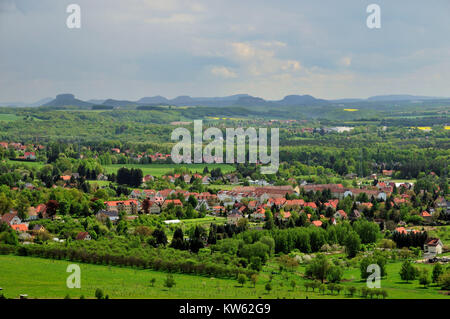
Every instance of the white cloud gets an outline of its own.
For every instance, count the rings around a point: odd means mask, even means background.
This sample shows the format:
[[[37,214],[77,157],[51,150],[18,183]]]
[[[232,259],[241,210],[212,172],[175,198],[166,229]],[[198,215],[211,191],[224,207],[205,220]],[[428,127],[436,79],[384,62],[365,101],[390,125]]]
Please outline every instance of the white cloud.
[[[339,63],[341,66],[348,67],[352,64],[352,58],[347,56],[348,57],[344,57],[340,59]]]
[[[237,76],[237,74],[233,71],[226,67],[222,66],[215,66],[211,68],[211,73],[214,75],[224,78],[236,78]]]
[[[190,14],[177,13],[171,15],[167,17],[159,17],[149,18],[145,20],[145,21],[149,23],[160,24],[180,24],[187,23],[192,24],[196,22],[196,20],[195,16]]]
[[[255,56],[255,50],[250,44],[246,43],[239,42],[235,42],[230,45],[234,48],[233,49],[235,54],[239,57],[246,58],[250,58]]]

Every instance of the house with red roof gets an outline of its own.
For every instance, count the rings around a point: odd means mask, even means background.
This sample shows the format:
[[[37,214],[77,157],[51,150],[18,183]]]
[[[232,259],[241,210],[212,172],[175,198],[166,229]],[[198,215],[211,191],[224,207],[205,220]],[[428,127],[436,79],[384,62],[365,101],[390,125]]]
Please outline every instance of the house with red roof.
[[[443,245],[442,241],[438,238],[428,238],[424,245],[424,251],[425,253],[438,254],[442,254],[443,250]]]
[[[286,201],[283,207],[284,207],[285,210],[298,210],[305,205],[305,203],[303,199],[296,199],[292,200],[286,200]]]
[[[425,211],[424,211],[419,215],[427,222],[431,222],[432,220],[432,216],[429,212]]]
[[[131,200],[117,201],[108,201],[104,202],[107,211],[114,211],[118,212],[123,211],[127,213],[128,214],[136,214],[138,211],[140,205],[138,201],[134,199],[129,199]]]
[[[17,212],[9,212],[11,213],[7,213],[1,216],[1,221],[6,223],[11,226],[21,224],[22,222],[22,220],[18,217]]]
[[[15,230],[19,232],[24,232],[28,231],[28,224],[23,223],[19,224],[15,224],[10,226]]]
[[[333,199],[335,200],[329,200],[325,203],[324,204],[325,207],[333,207],[331,208],[336,209],[339,202],[339,200],[337,199]]]
[[[66,182],[70,182],[71,176],[72,175],[62,175],[61,174],[60,179]]]
[[[339,210],[334,214],[334,218],[337,219],[347,219],[347,213],[343,210]]]
[[[168,205],[173,204],[174,206],[178,206],[183,207],[183,206],[182,202],[178,199],[168,199],[166,200],[165,200],[162,206],[162,208],[166,208]]]
[[[312,202],[307,202],[305,205],[305,206],[310,207],[313,209],[317,209],[317,207],[316,203]]]
[[[313,221],[310,223],[317,227],[321,227],[322,225],[322,221],[318,220],[314,221]]]
[[[265,215],[265,209],[261,207],[259,207],[255,212],[250,215],[253,219],[262,221],[264,220],[266,216]]]
[[[24,158],[27,160],[29,160],[33,161],[37,159],[35,152],[25,152],[24,154]]]
[[[79,233],[78,233],[75,239],[78,240],[91,240],[91,237],[88,232],[81,232]]]

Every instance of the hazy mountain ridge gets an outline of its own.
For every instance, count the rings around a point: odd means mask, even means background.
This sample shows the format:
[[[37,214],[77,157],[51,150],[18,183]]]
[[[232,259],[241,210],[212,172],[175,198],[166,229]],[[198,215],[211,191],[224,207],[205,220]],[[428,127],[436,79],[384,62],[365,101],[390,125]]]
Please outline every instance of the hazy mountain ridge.
[[[34,107],[38,106],[57,107],[69,106],[90,107],[94,105],[102,105],[116,107],[132,106],[157,105],[190,106],[220,107],[231,106],[249,107],[256,106],[276,107],[291,106],[311,106],[318,105],[323,106],[341,104],[366,103],[387,102],[409,102],[441,100],[450,100],[449,98],[407,95],[384,95],[372,96],[366,99],[350,98],[331,100],[322,99],[309,95],[288,95],[280,100],[268,100],[247,94],[238,94],[221,97],[193,97],[184,95],[171,99],[159,95],[141,98],[137,101],[109,99],[93,99],[86,101],[78,99],[71,93],[57,95],[55,99],[47,98],[41,100],[33,103],[23,103],[19,102],[13,103],[0,103],[0,105],[22,107]]]

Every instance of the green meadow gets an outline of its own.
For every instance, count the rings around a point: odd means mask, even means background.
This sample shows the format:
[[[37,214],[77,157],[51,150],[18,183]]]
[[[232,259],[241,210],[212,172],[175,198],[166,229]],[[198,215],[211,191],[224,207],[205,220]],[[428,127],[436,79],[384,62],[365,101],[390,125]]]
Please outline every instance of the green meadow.
[[[5,122],[12,122],[17,120],[21,118],[15,114],[5,113],[1,113],[0,116],[0,121]]]
[[[234,166],[227,164],[114,164],[103,166],[107,174],[117,173],[118,169],[123,167],[130,168],[138,168],[142,170],[144,175],[150,175],[154,176],[159,177],[171,172],[176,168],[186,168],[193,173],[202,173],[206,166],[211,171],[212,169],[219,168],[222,170],[222,173],[227,173],[231,172],[235,170]]]
[[[306,280],[302,276],[305,267],[300,265],[296,271],[279,273],[277,265],[272,261],[265,266],[259,276],[255,287],[248,281],[242,286],[234,279],[217,278],[174,273],[175,285],[171,288],[167,288],[163,285],[168,273],[124,267],[85,264],[79,263],[81,271],[81,288],[68,289],[66,285],[67,278],[70,274],[66,272],[67,266],[74,262],[7,255],[0,255],[0,286],[3,290],[4,295],[9,298],[16,298],[21,294],[26,294],[31,298],[64,298],[67,294],[72,298],[78,298],[82,295],[86,298],[94,298],[96,289],[99,288],[111,298],[163,298],[184,299],[215,298],[246,298],[253,299],[264,298],[308,299],[329,298],[352,298],[348,296],[343,291],[339,294],[323,293],[306,291],[303,285]],[[387,290],[389,299],[427,299],[450,298],[434,286],[423,288],[419,285],[417,280],[408,283],[402,282],[398,273],[401,266],[401,262],[387,264],[388,277],[381,281],[382,288]],[[365,286],[365,282],[359,279],[359,269],[351,268],[344,271],[343,287],[353,286],[359,288]],[[271,283],[272,290],[268,293],[264,288],[270,280],[271,272],[273,277]],[[427,267],[431,269],[431,265],[416,265],[420,267]],[[293,289],[290,283],[293,279],[296,285]],[[154,287],[150,282],[154,278]],[[357,293],[354,298],[360,298]]]

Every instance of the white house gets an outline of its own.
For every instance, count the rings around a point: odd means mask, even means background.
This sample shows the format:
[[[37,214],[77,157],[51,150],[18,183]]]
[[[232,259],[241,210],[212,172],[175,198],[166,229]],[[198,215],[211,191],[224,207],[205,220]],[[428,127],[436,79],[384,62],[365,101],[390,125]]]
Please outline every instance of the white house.
[[[443,246],[443,244],[439,238],[430,238],[425,242],[424,247],[424,251],[425,253],[442,254]]]

